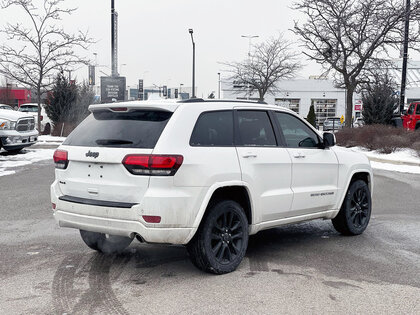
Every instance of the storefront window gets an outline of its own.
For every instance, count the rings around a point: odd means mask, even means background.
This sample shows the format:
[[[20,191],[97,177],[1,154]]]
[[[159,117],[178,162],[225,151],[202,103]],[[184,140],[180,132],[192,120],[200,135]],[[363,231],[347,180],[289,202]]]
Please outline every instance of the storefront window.
[[[291,99],[281,98],[283,99],[277,98],[279,99],[275,99],[275,105],[287,108],[299,114],[299,109],[300,99]]]
[[[317,125],[322,125],[325,120],[325,119],[330,118],[336,117],[336,110],[337,100],[335,99],[312,99],[312,100],[311,104],[314,105],[315,112],[317,121]]]

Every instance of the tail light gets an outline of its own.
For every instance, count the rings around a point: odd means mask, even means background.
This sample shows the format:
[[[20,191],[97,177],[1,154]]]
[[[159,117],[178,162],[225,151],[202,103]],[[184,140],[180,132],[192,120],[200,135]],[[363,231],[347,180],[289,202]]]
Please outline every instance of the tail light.
[[[142,216],[144,220],[148,223],[160,223],[161,221],[161,217],[159,216],[154,216],[144,215]]]
[[[58,169],[66,169],[68,165],[68,152],[64,150],[56,150],[54,153],[53,158],[55,163],[55,167]]]
[[[40,119],[40,121],[43,121],[43,116],[41,114]]]
[[[123,164],[129,172],[135,175],[162,176],[173,176],[177,171],[180,167],[183,161],[183,156],[179,155],[126,155],[122,162]]]

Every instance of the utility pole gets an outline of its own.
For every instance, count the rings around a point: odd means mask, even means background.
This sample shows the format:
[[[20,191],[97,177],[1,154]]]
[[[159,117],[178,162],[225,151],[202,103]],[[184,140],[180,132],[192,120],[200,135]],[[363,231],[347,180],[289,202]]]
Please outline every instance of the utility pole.
[[[193,29],[189,29],[189,34],[190,32],[193,48],[193,61],[192,78],[192,98],[193,98],[197,97],[195,95],[195,44],[193,36]]]
[[[250,39],[249,40],[249,48],[248,55],[249,59],[251,59],[251,55],[252,41],[253,38],[257,38],[260,36],[256,35],[241,35],[241,37],[246,38]]]
[[[407,70],[408,52],[409,29],[410,9],[411,5],[410,4],[410,0],[406,0],[405,19],[404,45],[403,50],[402,71],[401,87],[400,100],[400,116],[403,112],[405,103],[406,87]]]
[[[221,80],[220,75],[221,75],[219,71],[218,76],[218,99],[220,99],[221,85]]]
[[[112,71],[112,77],[117,77],[118,75],[118,14],[115,10],[115,0],[111,0],[111,53],[112,53],[111,57],[112,67],[111,65]]]

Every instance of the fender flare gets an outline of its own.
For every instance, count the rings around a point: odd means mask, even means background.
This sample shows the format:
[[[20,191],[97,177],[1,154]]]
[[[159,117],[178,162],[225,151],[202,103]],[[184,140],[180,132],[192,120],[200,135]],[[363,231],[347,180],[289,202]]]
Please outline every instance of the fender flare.
[[[368,185],[370,190],[371,196],[373,192],[373,174],[371,169],[365,168],[359,168],[351,171],[347,177],[348,178],[340,200],[339,199],[337,210],[338,208],[337,215],[341,208],[350,185],[352,179],[355,174],[360,173],[368,173],[369,175],[369,183]]]
[[[250,202],[251,208],[251,215],[254,219],[254,211],[255,207],[254,204],[248,183],[238,180],[234,180],[236,181],[218,182],[209,187],[205,196],[202,202],[193,224],[193,228],[184,243],[188,243],[194,236],[198,229],[206,211],[209,203],[214,193],[217,189],[225,187],[238,186],[244,187],[247,190]]]

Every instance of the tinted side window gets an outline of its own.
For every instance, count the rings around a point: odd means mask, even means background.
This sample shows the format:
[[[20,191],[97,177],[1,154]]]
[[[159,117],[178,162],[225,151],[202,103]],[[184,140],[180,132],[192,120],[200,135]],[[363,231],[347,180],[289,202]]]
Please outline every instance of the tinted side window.
[[[420,115],[420,104],[417,104],[416,113],[418,115]]]
[[[303,122],[299,119],[289,114],[275,112],[275,116],[279,122],[280,128],[284,136],[287,146],[291,148],[310,147],[318,147],[319,143],[319,139],[315,132],[314,132]]]
[[[408,110],[407,109],[407,114],[410,115],[414,113],[414,104],[410,105],[410,106]]]
[[[127,112],[114,112],[107,110],[96,111],[85,119],[67,138],[63,144],[73,146],[83,146],[94,147],[98,146],[105,147],[132,148],[154,148],[160,136],[172,114],[171,112],[161,111],[157,111],[135,110]]]
[[[277,145],[273,129],[267,111],[241,111],[243,110],[237,112],[238,122],[238,128],[239,132],[240,144],[247,146],[275,146]]]
[[[193,131],[190,141],[190,145],[195,146],[232,146],[234,142],[233,139],[233,111],[215,111],[211,112],[202,113],[198,119]]]

